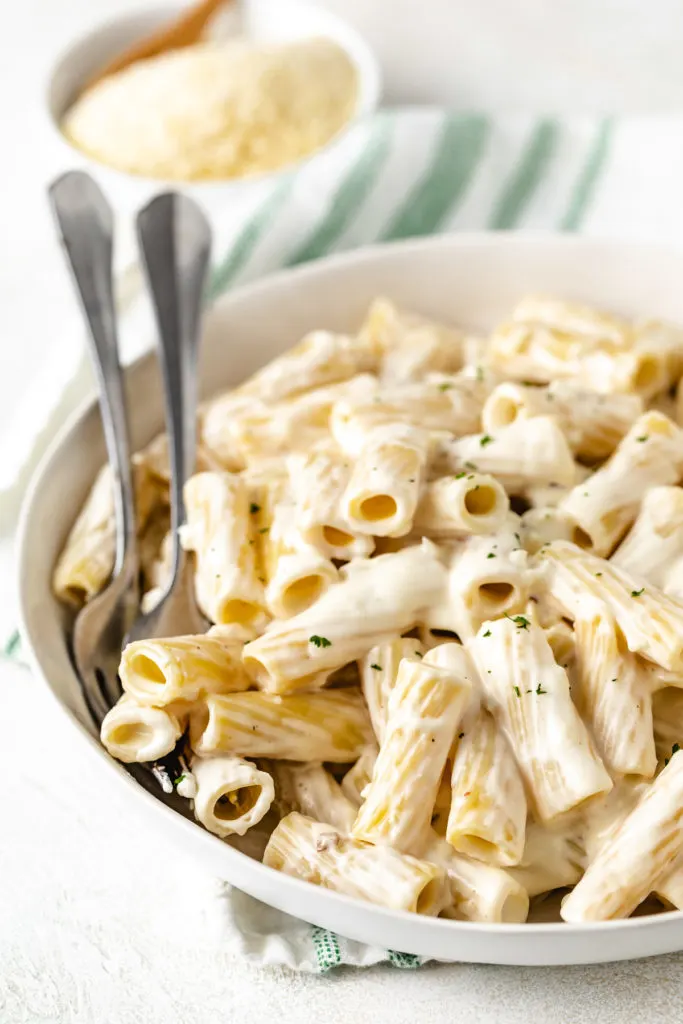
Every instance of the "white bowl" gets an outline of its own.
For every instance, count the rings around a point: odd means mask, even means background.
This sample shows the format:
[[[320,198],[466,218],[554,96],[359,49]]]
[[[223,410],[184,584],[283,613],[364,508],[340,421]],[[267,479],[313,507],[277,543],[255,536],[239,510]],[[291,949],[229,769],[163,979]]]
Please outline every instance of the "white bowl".
[[[153,194],[167,188],[180,189],[191,194],[207,208],[243,203],[267,192],[275,181],[282,179],[340,142],[359,120],[372,114],[378,106],[381,92],[381,75],[376,57],[362,36],[341,19],[302,0],[243,0],[241,29],[248,38],[265,43],[278,43],[316,36],[326,36],[343,48],[355,66],[358,77],[359,95],[354,116],[328,144],[300,161],[275,172],[250,178],[188,183],[131,175],[93,160],[70,143],[60,131],[60,122],[85,82],[110,60],[133,43],[172,21],[187,5],[173,4],[145,9],[113,19],[92,29],[74,42],[57,59],[48,77],[46,103],[49,124],[67,164],[89,169],[112,195],[119,209],[131,210],[138,207]]]
[[[66,648],[66,615],[50,591],[51,568],[105,454],[97,405],[92,401],[57,438],[33,481],[23,512],[18,563],[23,637],[37,672],[42,675],[88,753],[105,799],[107,785],[128,787],[131,808],[143,813],[147,824],[165,831],[169,844],[179,843],[191,851],[203,867],[274,907],[357,940],[406,952],[444,959],[487,963],[545,965],[595,962],[631,958],[683,949],[683,913],[675,912],[623,921],[586,925],[551,924],[493,925],[454,922],[381,909],[284,876],[237,851],[172,810],[142,788],[99,746],[83,704]],[[627,315],[648,315],[683,321],[683,253],[652,248],[576,238],[489,234],[441,237],[354,252],[283,273],[223,296],[207,314],[202,363],[204,396],[234,384],[316,326],[342,331],[355,329],[371,299],[380,293],[395,296],[408,307],[476,329],[489,328],[526,291],[548,292],[610,308]],[[154,357],[146,355],[129,369],[128,381],[134,445],[143,445],[163,426],[162,401]],[[65,728],[64,743],[77,738]]]

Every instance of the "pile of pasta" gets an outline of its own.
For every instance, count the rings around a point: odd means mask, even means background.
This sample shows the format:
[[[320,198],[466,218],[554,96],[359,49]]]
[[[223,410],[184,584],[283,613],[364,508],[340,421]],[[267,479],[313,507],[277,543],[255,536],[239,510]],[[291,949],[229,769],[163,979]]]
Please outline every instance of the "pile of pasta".
[[[561,917],[571,922],[628,917],[653,893],[662,909],[683,906],[683,618],[683,330],[655,321],[632,322],[552,298],[528,297],[483,340],[376,300],[355,337],[315,331],[234,390],[201,407],[198,471],[187,483],[182,545],[193,554],[197,604],[214,625],[204,634],[134,642],[123,650],[120,671],[124,695],[102,722],[103,745],[122,762],[156,762],[183,743],[189,767],[174,780],[202,825],[224,839],[262,830],[266,866],[390,908],[471,921],[525,921],[530,901],[564,888]],[[65,601],[81,605],[105,585],[114,565],[114,523],[109,470],[102,471],[54,570],[54,590]],[[135,456],[140,543],[150,606],[159,598],[168,575],[168,459],[163,436]]]

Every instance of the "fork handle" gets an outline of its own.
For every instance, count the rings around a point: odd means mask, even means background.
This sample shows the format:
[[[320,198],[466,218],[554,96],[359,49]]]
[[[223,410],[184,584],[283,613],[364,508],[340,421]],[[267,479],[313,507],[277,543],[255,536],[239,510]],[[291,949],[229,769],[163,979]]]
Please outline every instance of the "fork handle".
[[[159,354],[164,384],[171,476],[170,497],[173,544],[171,577],[168,589],[172,587],[178,574],[181,561],[178,527],[185,522],[184,484],[194,471],[196,455],[196,419],[198,360],[202,301],[210,258],[211,232],[207,219],[197,204],[187,197],[176,193],[166,193],[158,196],[140,211],[137,218],[137,230],[144,268],[155,314],[159,338]]]
[[[116,546],[114,576],[119,573],[129,552],[134,552],[136,545],[135,503],[123,379],[119,358],[112,267],[113,241],[113,218],[111,208],[99,187],[91,177],[82,171],[70,171],[56,179],[47,190],[88,328],[91,355],[98,381],[101,415],[108,458],[113,473],[116,528]]]

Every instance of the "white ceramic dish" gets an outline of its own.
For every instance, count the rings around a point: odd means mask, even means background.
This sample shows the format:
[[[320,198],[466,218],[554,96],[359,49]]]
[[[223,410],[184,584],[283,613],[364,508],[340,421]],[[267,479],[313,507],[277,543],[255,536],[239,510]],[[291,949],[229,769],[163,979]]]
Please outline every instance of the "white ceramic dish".
[[[78,39],[58,57],[48,77],[45,101],[49,126],[67,164],[88,168],[115,198],[117,207],[136,208],[154,193],[166,188],[182,188],[210,209],[217,204],[243,203],[266,191],[274,181],[285,177],[297,168],[327,151],[345,137],[359,120],[373,113],[379,102],[381,91],[381,75],[376,56],[361,35],[339,18],[303,0],[244,0],[240,5],[239,33],[259,42],[285,42],[313,36],[323,36],[331,39],[344,49],[356,68],[359,85],[359,97],[354,117],[328,144],[305,159],[273,173],[248,179],[190,183],[172,182],[127,174],[92,160],[69,143],[59,129],[60,121],[82,86],[96,71],[131,44],[172,21],[187,4],[172,3],[127,14],[96,26]]]
[[[355,939],[411,953],[444,959],[506,964],[555,965],[626,959],[683,949],[683,913],[676,912],[588,926],[559,924],[485,925],[438,920],[384,910],[281,875],[238,852],[165,806],[142,788],[101,747],[93,734],[67,654],[64,613],[50,592],[51,568],[94,476],[105,457],[97,406],[92,401],[57,438],[32,483],[22,515],[19,562],[23,638],[37,672],[42,675],[75,731],[64,729],[64,742],[77,741],[85,745],[104,800],[109,785],[127,786],[131,809],[143,814],[146,825],[164,830],[170,844],[182,844],[207,869],[270,905]],[[683,253],[575,238],[488,234],[443,237],[364,250],[288,271],[222,297],[207,315],[202,364],[205,395],[234,384],[314,326],[342,330],[356,328],[371,298],[382,293],[396,297],[406,306],[476,329],[491,327],[521,294],[531,291],[550,292],[612,308],[627,315],[643,314],[683,321]],[[162,425],[162,403],[155,360],[147,355],[127,372],[134,445],[145,444]]]

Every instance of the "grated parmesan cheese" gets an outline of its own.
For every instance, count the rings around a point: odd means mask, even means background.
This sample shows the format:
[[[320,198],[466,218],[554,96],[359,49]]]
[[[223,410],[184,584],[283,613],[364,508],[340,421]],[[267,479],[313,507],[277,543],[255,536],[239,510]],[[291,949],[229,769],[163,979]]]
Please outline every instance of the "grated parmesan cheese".
[[[259,47],[242,42],[200,44],[137,63],[99,82],[79,99],[67,113],[62,126],[64,134],[76,147],[99,162],[132,174],[176,180],[209,180],[238,178],[274,171],[315,151],[329,141],[353,115],[357,97],[356,70],[343,49],[326,39],[312,39],[279,46]]]

